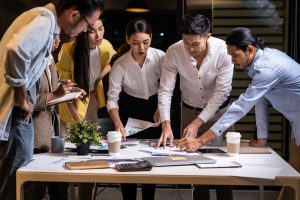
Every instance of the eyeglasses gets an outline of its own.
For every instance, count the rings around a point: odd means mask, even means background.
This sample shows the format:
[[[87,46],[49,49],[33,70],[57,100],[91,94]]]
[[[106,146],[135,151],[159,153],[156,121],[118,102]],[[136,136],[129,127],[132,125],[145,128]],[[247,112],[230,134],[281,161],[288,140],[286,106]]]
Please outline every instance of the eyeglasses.
[[[82,15],[83,18],[87,24],[87,28],[89,31],[93,30],[93,27],[88,21],[84,15]]]

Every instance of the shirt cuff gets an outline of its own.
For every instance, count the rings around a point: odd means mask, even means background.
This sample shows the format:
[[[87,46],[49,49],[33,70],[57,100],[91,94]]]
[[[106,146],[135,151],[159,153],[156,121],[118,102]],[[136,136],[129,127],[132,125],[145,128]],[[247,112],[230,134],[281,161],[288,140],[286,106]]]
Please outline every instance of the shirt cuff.
[[[211,116],[208,115],[207,112],[204,111],[202,112],[198,115],[198,119],[199,118],[205,123],[209,120]]]
[[[107,102],[107,105],[106,106],[108,111],[114,108],[119,109],[119,108],[118,104],[111,102]]]
[[[216,134],[218,136],[222,135],[225,131],[225,129],[221,127],[221,126],[216,123],[209,129]]]
[[[161,122],[168,121],[170,121],[170,114],[166,113],[160,113]]]
[[[264,139],[268,138],[268,133],[264,131],[258,131],[257,134],[257,139]]]
[[[14,87],[20,87],[24,86],[25,87],[27,80],[28,79],[16,79],[12,77],[7,74],[5,74],[6,83],[11,86]]]

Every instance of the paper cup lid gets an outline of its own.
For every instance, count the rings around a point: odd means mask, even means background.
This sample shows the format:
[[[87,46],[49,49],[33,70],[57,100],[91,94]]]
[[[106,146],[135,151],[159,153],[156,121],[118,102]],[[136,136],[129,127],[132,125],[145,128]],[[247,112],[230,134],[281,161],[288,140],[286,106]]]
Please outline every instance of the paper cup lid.
[[[240,138],[241,136],[242,135],[238,132],[227,132],[226,137],[236,138]]]
[[[121,137],[122,136],[120,131],[110,131],[107,133],[107,137]]]

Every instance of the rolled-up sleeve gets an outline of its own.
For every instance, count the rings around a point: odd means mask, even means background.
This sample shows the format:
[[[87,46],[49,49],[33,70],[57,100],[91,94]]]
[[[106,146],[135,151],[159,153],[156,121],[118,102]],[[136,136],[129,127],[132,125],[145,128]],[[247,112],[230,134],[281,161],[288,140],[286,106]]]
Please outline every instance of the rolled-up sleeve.
[[[14,87],[19,87],[23,86],[28,89],[35,74],[44,71],[39,68],[41,67],[46,67],[42,65],[45,57],[49,56],[50,54],[49,50],[52,45],[53,38],[49,38],[41,37],[41,35],[49,35],[53,28],[52,20],[46,15],[41,15],[36,17],[32,20],[17,33],[13,36],[11,40],[7,43],[6,47],[7,55],[5,63],[6,75],[5,73],[6,83]]]

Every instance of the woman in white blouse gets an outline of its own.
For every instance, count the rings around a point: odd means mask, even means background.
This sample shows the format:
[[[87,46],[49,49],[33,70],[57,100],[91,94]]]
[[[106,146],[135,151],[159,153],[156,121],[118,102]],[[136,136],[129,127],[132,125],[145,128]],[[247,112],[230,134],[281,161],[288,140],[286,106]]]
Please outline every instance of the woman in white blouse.
[[[109,87],[107,104],[107,108],[112,119],[115,125],[115,130],[121,131],[124,141],[126,138],[126,131],[124,126],[129,117],[154,122],[156,126],[160,125],[160,119],[157,107],[157,94],[162,67],[163,60],[165,53],[162,51],[151,47],[152,31],[149,23],[143,19],[134,19],[127,24],[126,31],[126,40],[130,47],[129,51],[120,57],[113,65],[110,73],[109,82]],[[161,133],[161,127],[153,127],[135,134],[134,137],[141,138],[158,138]],[[123,199],[136,199],[136,185],[132,184],[122,184]],[[142,193],[143,199],[154,199],[155,189],[155,185],[142,185]],[[123,91],[121,96],[119,93]]]
[[[165,54],[163,51],[150,47],[151,43],[152,35],[151,27],[147,21],[143,19],[134,19],[127,24],[126,31],[126,41],[130,46],[130,50],[120,57],[114,64],[111,71],[109,81],[109,87],[107,104],[107,108],[111,117],[114,122],[116,130],[121,131],[123,139],[126,140],[126,131],[124,127],[129,117],[154,122],[157,127],[160,123],[159,113],[157,109],[157,94],[162,67],[163,59]],[[161,128],[150,128],[133,136],[140,138],[158,138],[161,132]],[[118,94],[123,90],[122,96]]]

